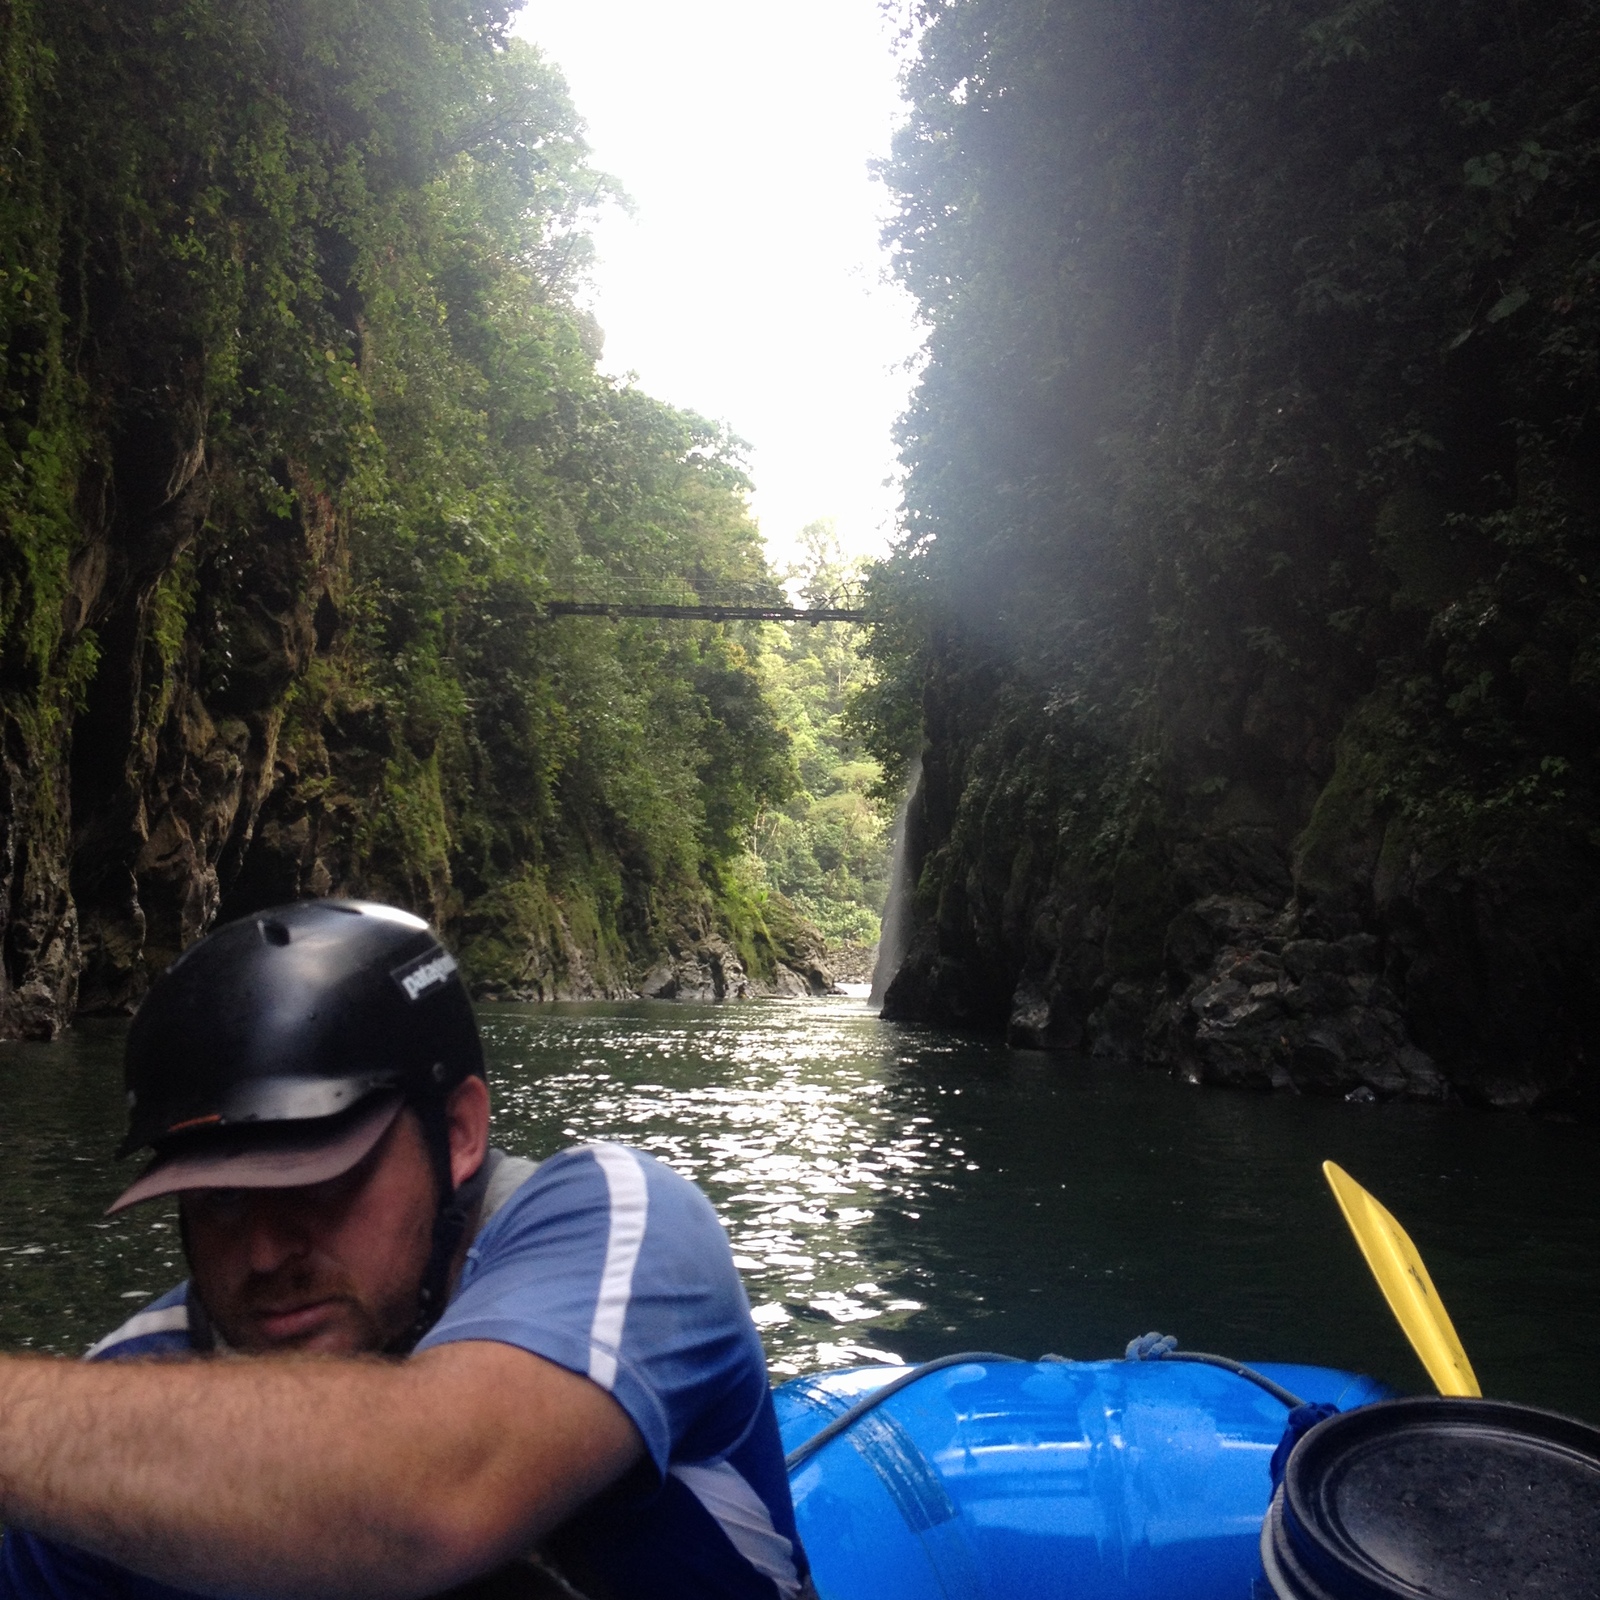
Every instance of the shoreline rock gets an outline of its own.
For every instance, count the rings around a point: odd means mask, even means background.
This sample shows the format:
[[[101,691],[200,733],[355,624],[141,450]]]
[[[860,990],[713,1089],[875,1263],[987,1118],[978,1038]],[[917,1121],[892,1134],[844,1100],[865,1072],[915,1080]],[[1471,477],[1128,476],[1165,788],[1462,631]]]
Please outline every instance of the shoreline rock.
[[[913,925],[906,955],[884,998],[883,1017],[1002,1036],[1015,1048],[1070,1052],[1159,1069],[1194,1083],[1376,1101],[1443,1102],[1596,1118],[1600,1096],[1590,1065],[1600,1047],[1600,1011],[1588,979],[1600,921],[1583,862],[1559,851],[1467,868],[1435,860],[1427,848],[1342,771],[1319,791],[1232,782],[1214,794],[1172,790],[1096,834],[1080,817],[1087,791],[1049,773],[1051,721],[1035,707],[1007,735],[1005,762],[996,761],[972,704],[934,676],[926,708],[932,733],[913,806],[919,849],[909,863]]]

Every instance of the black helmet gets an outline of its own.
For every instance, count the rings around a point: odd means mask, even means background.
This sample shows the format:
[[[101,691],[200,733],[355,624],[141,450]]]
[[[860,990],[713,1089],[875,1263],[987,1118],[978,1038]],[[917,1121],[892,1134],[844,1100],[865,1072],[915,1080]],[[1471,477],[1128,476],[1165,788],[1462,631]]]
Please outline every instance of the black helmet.
[[[469,999],[454,961],[424,921],[406,912],[369,902],[324,900],[287,905],[223,926],[185,952],[153,985],[131,1026],[124,1059],[131,1127],[120,1153],[153,1145],[156,1158],[110,1210],[189,1189],[217,1187],[293,1187],[335,1176],[363,1159],[408,1102],[417,1112],[438,1183],[438,1203],[413,1326],[389,1348],[396,1354],[411,1349],[443,1308],[456,1248],[487,1181],[487,1163],[458,1187],[452,1178],[446,1100],[465,1077],[485,1075],[483,1055]],[[190,1303],[190,1341],[209,1349],[209,1321],[198,1302]]]
[[[484,1076],[483,1054],[467,993],[453,958],[422,919],[388,906],[346,899],[290,904],[225,925],[189,948],[156,980],[134,1019],[126,1044],[125,1069],[130,1128],[119,1153],[186,1142],[185,1135],[336,1117],[385,1090],[416,1103],[436,1102],[469,1075]]]

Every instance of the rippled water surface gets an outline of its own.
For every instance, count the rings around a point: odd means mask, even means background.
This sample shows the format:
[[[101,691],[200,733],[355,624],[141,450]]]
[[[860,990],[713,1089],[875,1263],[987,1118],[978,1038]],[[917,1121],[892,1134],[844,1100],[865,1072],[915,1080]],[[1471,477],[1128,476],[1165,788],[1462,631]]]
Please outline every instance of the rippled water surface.
[[[495,1080],[497,1142],[533,1157],[574,1141],[609,1137],[650,1151],[699,1181],[722,1213],[778,1374],[888,1355],[911,1360],[962,1347],[1102,1357],[1151,1327],[1177,1333],[1192,1347],[1361,1368],[1418,1389],[1426,1382],[1391,1323],[1322,1184],[1318,1165],[1331,1156],[1374,1190],[1413,1232],[1488,1391],[1600,1418],[1600,1382],[1590,1334],[1600,1310],[1600,1200],[1592,1128],[1448,1108],[1347,1105],[1189,1088],[1147,1071],[1028,1053],[877,1020],[857,1002],[731,1005],[487,1006],[480,1014]],[[183,1270],[171,1213],[151,1206],[110,1222],[99,1214],[127,1176],[108,1159],[121,1128],[120,1026],[89,1023],[55,1046],[0,1045],[0,1346],[78,1351]]]

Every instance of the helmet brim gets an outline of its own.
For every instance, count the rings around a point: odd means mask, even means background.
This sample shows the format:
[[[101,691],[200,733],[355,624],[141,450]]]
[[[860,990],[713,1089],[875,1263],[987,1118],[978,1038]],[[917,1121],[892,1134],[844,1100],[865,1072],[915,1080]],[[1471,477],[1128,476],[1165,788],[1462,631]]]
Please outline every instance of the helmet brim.
[[[397,1093],[375,1095],[349,1111],[331,1117],[236,1126],[195,1134],[172,1148],[159,1152],[136,1180],[107,1209],[107,1216],[161,1196],[201,1189],[269,1189],[302,1187],[328,1181],[352,1169],[376,1147],[401,1111],[404,1098]]]

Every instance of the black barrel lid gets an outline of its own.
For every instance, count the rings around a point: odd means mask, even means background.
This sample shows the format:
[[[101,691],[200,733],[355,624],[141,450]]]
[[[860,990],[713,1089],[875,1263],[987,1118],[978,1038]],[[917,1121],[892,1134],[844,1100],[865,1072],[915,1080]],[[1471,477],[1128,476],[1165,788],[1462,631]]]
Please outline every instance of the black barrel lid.
[[[1560,1415],[1504,1402],[1420,1396],[1380,1403],[1329,1418],[1310,1431],[1295,1448],[1262,1535],[1263,1560],[1273,1589],[1289,1600],[1600,1600],[1600,1429]]]

